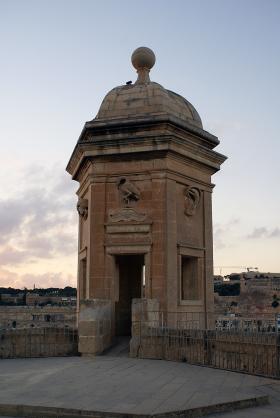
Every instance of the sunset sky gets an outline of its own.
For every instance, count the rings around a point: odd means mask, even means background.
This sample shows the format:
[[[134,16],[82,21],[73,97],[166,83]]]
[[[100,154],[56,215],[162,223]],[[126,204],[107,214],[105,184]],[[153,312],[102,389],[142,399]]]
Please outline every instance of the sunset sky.
[[[229,158],[212,180],[216,183],[213,198],[214,235],[214,263],[216,273],[244,270],[244,267],[258,267],[261,271],[280,272],[280,138],[279,134],[280,80],[280,2],[276,0],[169,0],[139,1],[38,0],[0,0],[0,42],[1,46],[0,95],[0,135],[1,149],[0,180],[1,184],[0,207],[0,286],[30,287],[34,284],[38,287],[76,285],[77,241],[76,183],[72,181],[65,168],[84,123],[94,118],[106,93],[114,87],[137,77],[130,61],[131,52],[139,46],[148,46],[154,50],[157,61],[151,73],[151,79],[187,98],[198,110],[206,130],[218,136],[221,142],[217,150]],[[230,269],[218,266],[237,266]]]

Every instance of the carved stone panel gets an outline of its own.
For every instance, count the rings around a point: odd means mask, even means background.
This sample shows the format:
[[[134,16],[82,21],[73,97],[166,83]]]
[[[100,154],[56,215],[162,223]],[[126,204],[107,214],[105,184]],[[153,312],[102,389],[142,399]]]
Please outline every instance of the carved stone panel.
[[[134,205],[140,198],[140,192],[138,188],[131,181],[125,177],[120,177],[117,182],[117,186],[120,194],[121,201],[125,206],[126,207],[130,207]]]
[[[144,213],[140,213],[135,210],[131,208],[126,207],[119,210],[111,211],[109,211],[109,215],[108,220],[111,223],[126,222],[124,223],[133,222],[143,222],[147,220],[147,215]]]
[[[80,217],[84,220],[86,220],[88,216],[88,200],[86,199],[79,198],[77,204],[77,210],[78,212]]]

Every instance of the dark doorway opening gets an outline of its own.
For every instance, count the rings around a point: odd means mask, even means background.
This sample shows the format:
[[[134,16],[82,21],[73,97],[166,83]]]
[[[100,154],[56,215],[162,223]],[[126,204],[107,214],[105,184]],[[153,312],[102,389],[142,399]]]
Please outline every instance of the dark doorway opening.
[[[119,295],[117,303],[116,301],[115,312],[116,336],[131,336],[131,323],[132,299],[142,297],[145,284],[144,269],[144,255],[122,255],[116,257],[116,262],[118,267],[119,283]]]

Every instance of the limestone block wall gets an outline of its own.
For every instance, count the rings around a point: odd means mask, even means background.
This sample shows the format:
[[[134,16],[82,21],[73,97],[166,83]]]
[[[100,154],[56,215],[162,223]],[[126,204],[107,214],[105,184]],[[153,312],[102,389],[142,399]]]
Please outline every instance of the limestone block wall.
[[[0,328],[16,328],[43,327],[41,328],[51,327],[55,328],[60,327],[65,327],[76,328],[76,306],[46,306],[42,307],[34,306],[0,306]]]
[[[275,334],[248,333],[238,332],[221,332],[214,330],[184,330],[166,327],[150,328],[147,322],[138,327],[142,330],[138,337],[138,350],[132,351],[133,356],[141,358],[160,359],[184,362],[192,364],[204,365],[217,368],[271,377],[280,377],[280,342],[279,335]]]
[[[158,174],[130,174],[129,171],[134,171],[136,162],[127,162],[125,168],[128,173],[124,177],[140,190],[140,199],[130,209],[135,217],[132,221],[127,217],[117,184],[118,179],[122,174],[123,166],[118,167],[117,163],[108,164],[105,168],[110,174],[105,179],[102,175],[88,187],[89,212],[87,221],[80,221],[80,236],[88,236],[80,248],[79,258],[80,262],[79,267],[80,299],[108,299],[112,297],[114,278],[110,277],[111,274],[106,252],[112,254],[112,247],[119,248],[119,253],[132,252],[133,247],[138,248],[137,253],[146,253],[146,247],[153,245],[149,251],[149,269],[150,279],[146,287],[147,297],[156,298],[160,301],[162,310],[194,310],[194,306],[197,311],[211,310],[213,305],[212,272],[212,231],[211,208],[211,193],[196,182],[195,186],[200,188],[201,197],[196,213],[192,216],[185,216],[185,191],[191,180],[167,179],[167,173]],[[199,261],[199,295],[197,300],[181,301],[180,276],[181,258],[184,256],[198,257]],[[138,161],[139,171],[149,167],[149,161]]]
[[[0,329],[0,358],[4,359],[11,358],[47,357],[62,356],[72,356],[78,354],[77,330],[68,328],[25,328],[20,329]]]
[[[141,337],[142,331],[145,335],[146,332],[145,325],[149,324],[150,329],[158,329],[160,324],[159,305],[159,301],[156,299],[133,299],[132,306],[132,329],[131,331],[132,337],[130,341],[130,357],[139,357],[139,350],[141,350]]]
[[[91,300],[84,300],[80,301],[80,308],[78,322],[79,341],[78,350],[83,355],[95,355],[100,353],[110,346],[112,342],[112,304],[110,300],[98,299],[93,299]]]
[[[200,316],[200,327],[212,326],[207,315],[213,311],[213,282],[211,195],[212,190],[211,177],[213,169],[192,163],[184,157],[169,153],[135,154],[134,145],[131,149],[127,144],[122,151],[126,153],[118,155],[111,150],[88,162],[85,170],[81,169],[79,176],[80,186],[77,196],[88,201],[88,212],[86,220],[80,213],[79,275],[79,301],[87,300],[89,304],[94,300],[111,300],[111,338],[115,330],[115,304],[119,302],[119,282],[118,257],[124,255],[140,255],[144,257],[145,271],[145,285],[142,290],[142,297],[159,300],[159,310],[173,312],[197,312]],[[81,352],[90,354],[93,341],[96,353],[103,345],[94,324],[84,323],[80,336]],[[198,290],[186,296],[182,289],[182,262],[187,259],[195,265],[194,283]],[[137,191],[133,199],[129,200],[120,185],[120,179],[124,180],[127,186]],[[190,189],[199,195],[198,201],[192,200],[188,193]],[[195,210],[189,211],[187,206],[193,204]],[[91,344],[89,329],[93,330]],[[182,152],[182,143],[177,151]],[[184,289],[193,287],[185,284]],[[102,335],[103,340],[110,337]]]

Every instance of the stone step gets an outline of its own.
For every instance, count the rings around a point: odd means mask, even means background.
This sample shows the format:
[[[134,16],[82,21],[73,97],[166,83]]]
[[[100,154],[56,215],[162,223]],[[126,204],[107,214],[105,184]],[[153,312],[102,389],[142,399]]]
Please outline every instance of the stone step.
[[[49,407],[30,405],[22,405],[0,404],[0,415],[8,417],[43,418],[41,417],[48,418],[60,417],[67,418],[178,418],[196,418],[210,415],[211,414],[231,411],[265,405],[269,403],[269,396],[257,396],[255,397],[227,402],[208,405],[189,409],[152,414],[143,414],[103,411],[96,411],[53,407]]]

